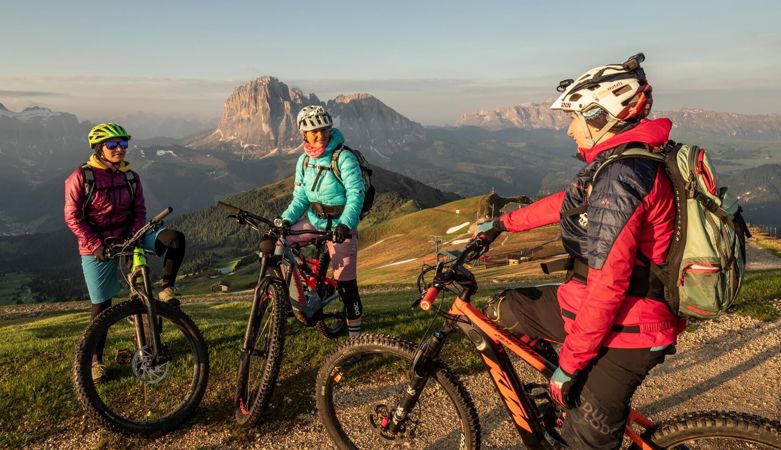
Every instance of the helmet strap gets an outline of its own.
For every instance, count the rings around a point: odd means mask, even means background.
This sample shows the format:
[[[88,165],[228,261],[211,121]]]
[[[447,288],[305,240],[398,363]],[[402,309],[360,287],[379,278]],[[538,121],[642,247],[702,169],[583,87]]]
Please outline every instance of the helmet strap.
[[[581,122],[588,135],[585,139],[588,147],[586,148],[591,148],[600,143],[600,141],[620,120],[616,118],[611,116],[611,119],[600,129],[596,133],[592,133],[591,129],[582,113],[577,112],[577,116]]]

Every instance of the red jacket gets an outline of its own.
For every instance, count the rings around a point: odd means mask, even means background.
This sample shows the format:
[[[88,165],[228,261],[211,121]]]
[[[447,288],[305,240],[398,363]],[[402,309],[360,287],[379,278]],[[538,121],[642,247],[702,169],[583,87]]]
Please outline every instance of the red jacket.
[[[135,179],[135,196],[132,205],[130,191],[124,172],[130,170],[130,164],[125,162],[118,170],[106,167],[93,155],[88,162],[94,174],[95,182],[95,191],[83,217],[82,209],[86,196],[84,185],[84,174],[81,168],[74,170],[65,181],[65,198],[64,215],[66,224],[77,237],[80,255],[92,255],[107,237],[129,237],[146,223],[146,211],[142,187],[137,173],[133,172]]]
[[[653,148],[663,145],[668,139],[671,123],[667,118],[643,122],[634,128],[590,149],[578,149],[587,165],[568,189],[542,199],[527,207],[508,213],[500,219],[508,231],[515,232],[561,222],[563,238],[567,234],[565,245],[569,253],[589,260],[587,284],[572,279],[559,287],[558,296],[567,335],[560,354],[560,367],[569,374],[584,369],[597,354],[600,347],[625,348],[648,348],[674,344],[683,325],[662,301],[628,295],[629,279],[635,265],[642,264],[637,258],[638,251],[649,257],[654,263],[661,264],[665,259],[674,228],[675,210],[671,184],[661,164],[632,158],[612,163],[601,172],[594,185],[590,186],[589,168],[595,167],[620,145],[633,142],[645,143]],[[578,193],[590,192],[585,226],[575,225],[560,214],[575,204]],[[639,328],[639,332],[615,331],[614,325]]]

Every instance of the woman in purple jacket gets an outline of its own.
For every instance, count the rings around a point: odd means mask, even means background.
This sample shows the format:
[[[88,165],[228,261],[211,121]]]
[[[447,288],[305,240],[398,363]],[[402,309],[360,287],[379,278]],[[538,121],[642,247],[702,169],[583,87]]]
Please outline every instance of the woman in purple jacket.
[[[111,305],[111,299],[121,290],[117,273],[118,259],[106,260],[106,238],[124,239],[132,235],[146,223],[146,211],[142,187],[137,173],[130,169],[130,163],[124,160],[131,136],[118,124],[109,122],[97,125],[88,133],[88,141],[93,153],[85,164],[73,171],[65,182],[65,202],[64,213],[66,224],[77,237],[83,271],[92,304],[91,311],[92,320]],[[162,289],[159,295],[159,299],[175,306],[180,305],[174,291],[175,280],[185,252],[185,239],[182,232],[161,228],[145,236],[141,244],[146,250],[161,255],[165,254],[163,269]],[[102,362],[102,349],[106,339],[93,357],[92,376],[96,383],[104,381],[107,372]]]

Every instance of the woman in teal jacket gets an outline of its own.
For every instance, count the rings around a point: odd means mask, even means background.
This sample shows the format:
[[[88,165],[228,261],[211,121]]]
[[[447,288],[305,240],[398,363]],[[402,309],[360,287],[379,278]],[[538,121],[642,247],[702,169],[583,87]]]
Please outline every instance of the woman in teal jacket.
[[[365,195],[363,178],[358,160],[350,150],[344,150],[344,138],[341,132],[333,126],[333,122],[327,111],[321,106],[306,106],[297,115],[297,125],[304,141],[304,153],[300,156],[296,165],[295,182],[292,201],[280,217],[295,230],[311,229],[326,230],[330,224],[335,239],[327,244],[331,259],[331,266],[338,284],[338,290],[347,310],[347,323],[350,337],[360,334],[362,307],[357,285],[357,229]],[[292,242],[309,240],[305,234],[287,238]],[[332,164],[334,156],[341,180],[333,173]]]

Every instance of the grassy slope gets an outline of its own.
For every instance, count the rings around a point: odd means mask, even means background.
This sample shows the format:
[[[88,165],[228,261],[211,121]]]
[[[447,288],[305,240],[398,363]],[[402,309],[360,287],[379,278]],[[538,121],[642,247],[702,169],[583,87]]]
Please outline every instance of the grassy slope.
[[[17,448],[67,432],[81,432],[95,429],[95,425],[83,422],[81,410],[72,392],[70,374],[76,344],[88,321],[88,311],[47,312],[31,317],[14,318],[12,311],[19,309],[11,307],[0,311],[0,354],[0,441],[0,448]],[[202,424],[214,432],[228,432],[237,443],[250,443],[254,432],[241,429],[233,423],[231,407],[239,349],[249,305],[247,301],[223,302],[217,301],[183,305],[184,310],[195,320],[209,344],[211,367],[209,387],[201,406],[190,423]],[[334,344],[323,339],[311,329],[303,329],[291,320],[288,329],[283,367],[270,415],[259,432],[270,433],[285,428],[292,417],[315,410],[312,391],[315,374],[321,361]],[[409,305],[416,297],[416,291],[398,291],[390,293],[364,294],[365,312],[363,329],[419,340],[434,319],[433,315],[409,309]],[[778,309],[770,307],[768,300],[781,298],[781,271],[754,272],[748,275],[736,313],[757,316],[766,320],[778,318]],[[454,338],[447,345],[445,359],[461,373],[470,373],[480,369],[480,365],[464,338]],[[105,447],[112,448],[140,446],[148,442],[103,432]],[[486,287],[480,291],[475,302],[480,305],[499,288]],[[481,272],[477,272],[478,281],[486,281]]]
[[[363,284],[373,285],[386,284],[413,284],[422,264],[434,262],[434,239],[437,235],[445,241],[440,248],[450,251],[463,248],[463,243],[453,244],[449,242],[470,237],[473,233],[468,226],[447,235],[447,230],[467,222],[474,224],[479,198],[473,197],[395,218],[360,231],[361,249],[359,253],[359,281]],[[480,268],[479,277],[492,280],[506,280],[542,276],[537,258],[545,258],[564,252],[557,239],[558,226],[548,226],[540,229],[522,233],[504,235],[494,243],[488,255],[488,268]],[[536,249],[532,255],[536,260],[515,266],[507,265],[506,258],[517,258],[522,250]],[[414,261],[393,265],[388,265],[413,258]]]

